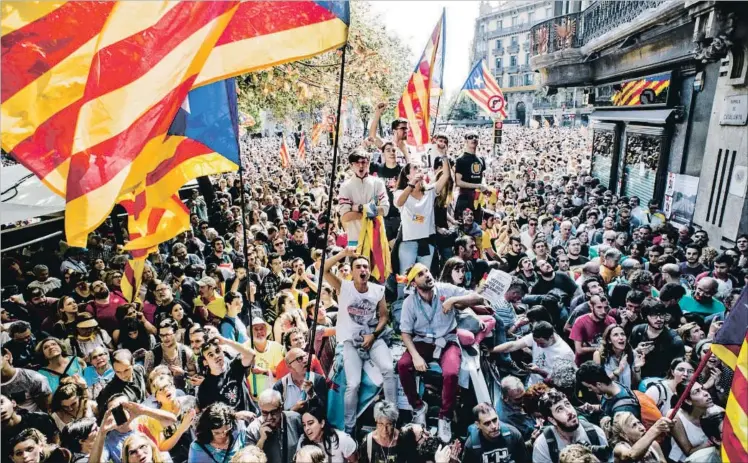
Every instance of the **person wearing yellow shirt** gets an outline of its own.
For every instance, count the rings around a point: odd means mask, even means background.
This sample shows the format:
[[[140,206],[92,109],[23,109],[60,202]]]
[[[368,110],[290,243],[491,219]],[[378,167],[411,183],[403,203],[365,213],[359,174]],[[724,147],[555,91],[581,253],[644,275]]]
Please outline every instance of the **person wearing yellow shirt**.
[[[212,322],[212,320],[218,320],[223,319],[226,315],[226,305],[223,297],[218,294],[216,290],[217,286],[216,280],[214,278],[206,276],[198,281],[199,287],[199,296],[194,299],[194,308],[205,307],[208,312],[208,322]]]
[[[261,392],[271,387],[275,381],[276,368],[285,358],[285,349],[279,342],[268,340],[269,326],[262,318],[256,317],[252,319],[253,348],[254,347],[256,353],[255,360],[255,364],[251,372],[248,376],[248,381],[252,397],[256,400]]]

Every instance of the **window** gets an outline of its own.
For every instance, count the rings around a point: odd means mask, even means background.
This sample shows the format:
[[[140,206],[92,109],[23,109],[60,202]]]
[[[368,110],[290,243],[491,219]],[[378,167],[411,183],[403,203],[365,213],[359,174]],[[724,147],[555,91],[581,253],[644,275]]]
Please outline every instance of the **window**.
[[[497,71],[497,72],[501,72],[502,63],[502,59],[500,58],[495,58],[495,67]]]
[[[534,18],[534,11],[533,13],[532,11],[528,13],[528,22],[531,23],[533,22]]]
[[[501,19],[500,18],[497,22],[497,28],[500,29],[498,30],[503,29],[503,20]]]
[[[517,26],[519,23],[519,17],[517,16],[512,16],[511,19],[511,23],[512,27]]]
[[[510,66],[514,67],[517,66],[517,55],[511,55],[510,58]]]
[[[511,87],[516,87],[518,84],[518,76],[516,75],[512,75],[510,76],[509,85]]]
[[[516,35],[511,37],[511,43],[512,45],[516,45],[518,42],[518,35],[517,37]]]
[[[534,75],[533,73],[529,73],[524,75],[524,85],[533,85],[534,81]]]
[[[496,42],[496,48],[498,49],[502,47],[502,43],[501,39],[497,39]]]
[[[527,65],[529,65],[530,54],[529,52],[525,54],[525,60],[524,64]]]
[[[547,7],[545,10],[545,19],[550,18],[554,15],[552,13],[552,9],[551,7]]]

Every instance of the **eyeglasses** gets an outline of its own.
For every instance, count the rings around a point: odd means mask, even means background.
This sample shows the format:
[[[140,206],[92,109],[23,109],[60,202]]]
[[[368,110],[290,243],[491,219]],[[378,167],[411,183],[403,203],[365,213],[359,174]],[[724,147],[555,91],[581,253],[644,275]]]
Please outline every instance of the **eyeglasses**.
[[[277,242],[273,244],[275,245],[273,246],[280,247],[278,246],[283,246],[286,244],[282,242]]]
[[[476,135],[469,135],[464,138],[467,140],[477,140],[478,138],[478,136]]]
[[[661,319],[665,319],[667,318],[667,314],[663,313],[657,313],[655,314],[651,314],[648,316],[655,318]]]
[[[290,362],[288,363],[292,364],[298,362],[303,362],[305,360],[305,356],[303,355],[294,359]]]
[[[277,415],[281,412],[281,408],[279,407],[268,411],[264,410],[261,410],[261,414],[263,417],[267,417],[273,415]]]

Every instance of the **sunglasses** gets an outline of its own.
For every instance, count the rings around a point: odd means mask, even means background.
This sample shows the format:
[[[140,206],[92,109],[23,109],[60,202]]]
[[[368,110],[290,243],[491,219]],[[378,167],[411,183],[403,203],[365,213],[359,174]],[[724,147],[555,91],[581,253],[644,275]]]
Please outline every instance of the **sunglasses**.
[[[474,135],[470,135],[465,137],[466,140],[477,140],[478,138],[478,136]]]

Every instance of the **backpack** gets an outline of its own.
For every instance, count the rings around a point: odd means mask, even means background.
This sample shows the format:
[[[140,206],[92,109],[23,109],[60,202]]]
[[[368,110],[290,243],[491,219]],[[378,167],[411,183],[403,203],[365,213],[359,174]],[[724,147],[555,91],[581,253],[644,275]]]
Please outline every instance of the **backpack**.
[[[224,322],[229,324],[230,325],[234,328],[233,335],[233,340],[238,342],[238,330],[235,322],[227,317],[223,318],[219,326],[219,332],[221,327],[221,326]]]
[[[153,362],[154,367],[160,365],[163,359],[163,348],[159,343],[153,350],[154,360],[154,364]],[[186,370],[187,362],[187,355],[185,350],[178,345],[177,348],[181,359],[182,365]]]
[[[470,425],[468,428],[468,435],[469,435],[467,443],[468,441],[471,442],[470,448],[474,450],[478,451],[482,448],[480,439],[479,428],[475,425]],[[500,422],[500,434],[502,437],[511,435],[511,432],[504,422]]]
[[[644,393],[639,391],[633,391],[639,402],[640,408],[640,420],[647,430],[649,430],[653,424],[663,416],[657,403],[655,403],[653,399]],[[666,395],[664,391],[664,386],[658,382],[656,386],[663,389],[660,396],[663,402]]]
[[[658,394],[657,407],[661,409],[665,402],[667,398],[667,390],[663,382],[665,380],[658,378],[653,378],[647,381],[643,381],[641,387],[640,385],[639,391],[646,392],[650,387],[654,386],[657,390]]]
[[[550,459],[555,462],[559,461],[559,454],[560,454],[556,438],[551,426],[546,426],[543,430],[543,434],[545,437],[548,448]],[[579,422],[583,429],[589,441],[591,446],[599,446],[600,442],[599,437],[593,425],[580,418]]]

